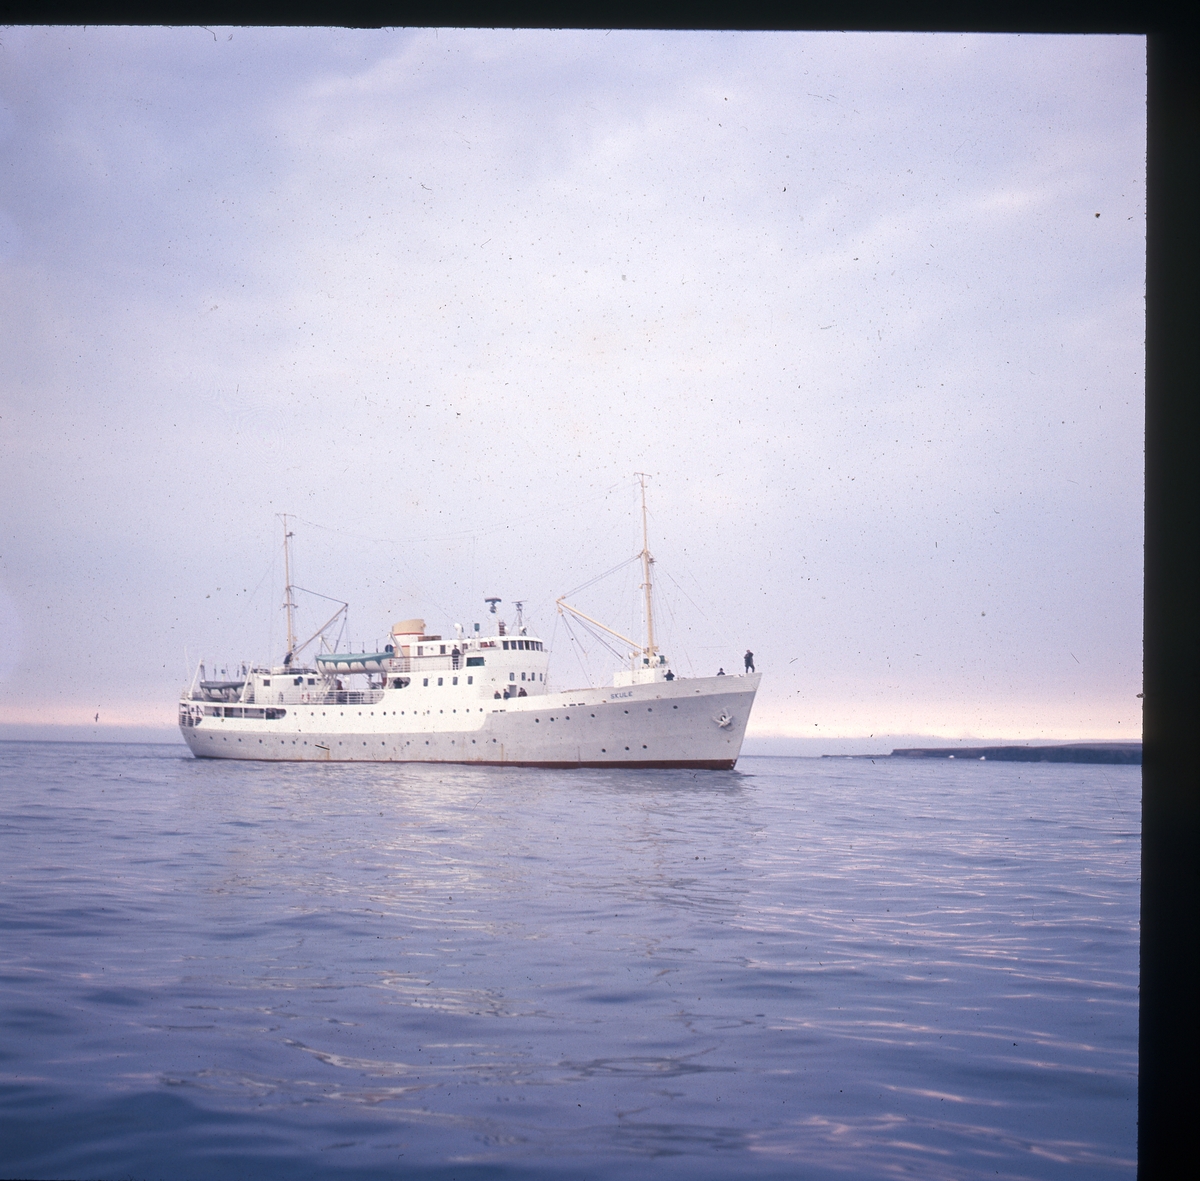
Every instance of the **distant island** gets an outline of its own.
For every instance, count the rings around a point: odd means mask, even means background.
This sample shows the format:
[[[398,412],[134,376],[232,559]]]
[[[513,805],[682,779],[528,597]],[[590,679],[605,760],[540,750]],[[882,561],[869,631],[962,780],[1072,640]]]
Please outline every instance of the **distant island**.
[[[1093,742],[1089,743],[1071,743],[1046,746],[1013,745],[978,747],[901,748],[892,750],[890,755],[821,756],[827,758],[849,757],[860,758],[932,758],[1001,761],[1142,765],[1142,742]]]

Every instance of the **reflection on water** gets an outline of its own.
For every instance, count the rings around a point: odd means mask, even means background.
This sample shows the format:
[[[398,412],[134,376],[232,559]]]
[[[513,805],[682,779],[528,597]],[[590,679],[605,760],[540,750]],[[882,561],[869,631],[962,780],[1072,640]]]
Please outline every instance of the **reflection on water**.
[[[212,1175],[501,1177],[762,1176],[1083,1177],[1134,1173],[1139,768],[744,758],[737,772],[548,772],[479,768],[264,765],[195,761],[176,748],[2,743],[0,957],[4,1002],[0,1018],[0,1176]]]

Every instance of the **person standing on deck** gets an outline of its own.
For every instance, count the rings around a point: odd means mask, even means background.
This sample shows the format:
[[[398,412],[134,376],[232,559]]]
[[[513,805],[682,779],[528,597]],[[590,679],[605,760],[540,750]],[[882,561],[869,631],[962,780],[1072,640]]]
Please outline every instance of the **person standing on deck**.
[[[745,654],[744,659],[745,669],[746,673],[753,673],[755,669],[752,651],[748,649]]]

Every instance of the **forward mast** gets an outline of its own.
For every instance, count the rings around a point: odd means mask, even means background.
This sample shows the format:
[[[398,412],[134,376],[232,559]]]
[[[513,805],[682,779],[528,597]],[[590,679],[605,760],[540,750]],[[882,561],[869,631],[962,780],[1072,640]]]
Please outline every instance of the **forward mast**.
[[[630,668],[624,672],[618,672],[615,684],[624,685],[667,678],[666,658],[659,650],[655,640],[653,610],[653,557],[648,546],[648,516],[646,496],[646,480],[650,477],[645,473],[634,473],[639,477],[643,531],[643,546],[636,558],[642,562],[643,581],[640,587],[644,594],[645,622],[645,642],[641,643],[626,636],[567,603],[564,595],[555,601],[559,612],[569,612],[586,623],[601,630],[619,640],[630,648]]]

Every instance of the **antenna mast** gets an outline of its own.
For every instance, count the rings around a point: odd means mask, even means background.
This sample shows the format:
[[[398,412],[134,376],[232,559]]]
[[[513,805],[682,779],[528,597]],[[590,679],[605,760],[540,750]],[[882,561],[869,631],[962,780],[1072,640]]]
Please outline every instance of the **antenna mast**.
[[[643,529],[643,548],[640,555],[643,564],[645,601],[647,641],[644,651],[648,662],[652,664],[657,652],[654,638],[652,604],[652,586],[651,567],[654,561],[648,549],[648,536],[646,494],[646,485],[647,473],[636,473],[640,482]]]
[[[285,593],[285,603],[287,634],[287,653],[284,664],[290,666],[296,643],[294,627],[294,605],[292,593],[293,589],[290,572],[290,561],[289,540],[293,535],[288,528],[288,514],[278,514],[283,523],[284,533]]]

